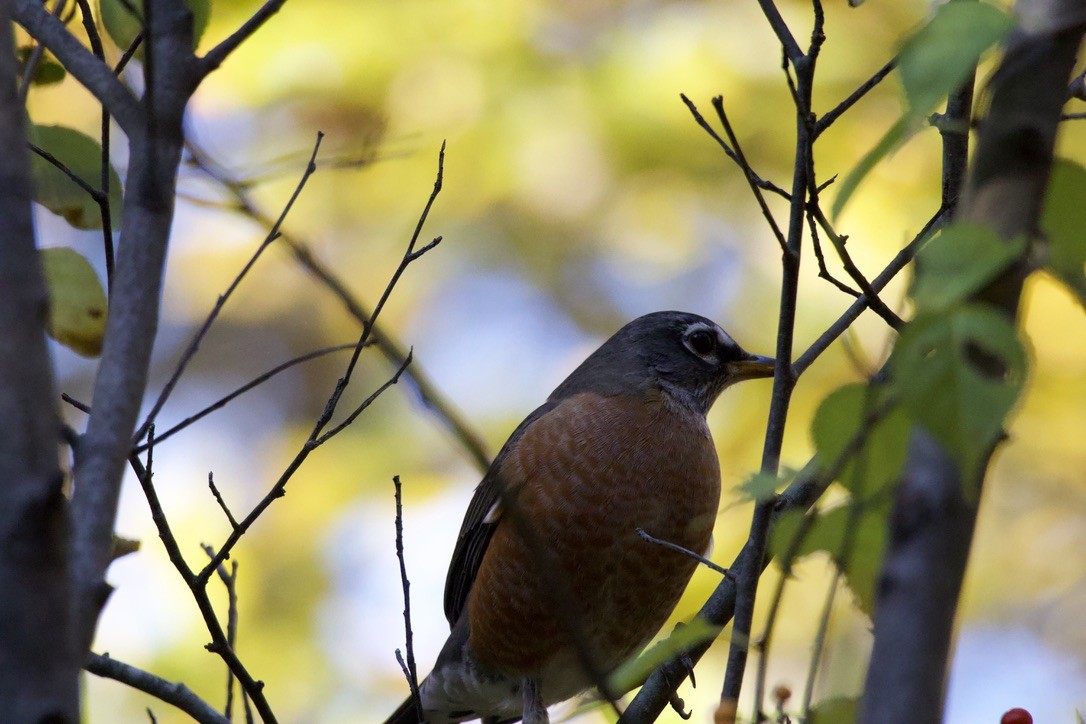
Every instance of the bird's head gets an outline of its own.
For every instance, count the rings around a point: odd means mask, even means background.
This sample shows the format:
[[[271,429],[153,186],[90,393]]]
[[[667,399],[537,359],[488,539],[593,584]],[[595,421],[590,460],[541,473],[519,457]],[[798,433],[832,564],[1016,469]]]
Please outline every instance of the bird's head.
[[[707,318],[686,312],[664,311],[648,314],[631,321],[605,342],[555,390],[552,399],[587,391],[609,394],[631,393],[653,387],[659,388],[683,404],[705,415],[725,387],[742,380],[773,376],[774,359],[746,352],[719,326]]]

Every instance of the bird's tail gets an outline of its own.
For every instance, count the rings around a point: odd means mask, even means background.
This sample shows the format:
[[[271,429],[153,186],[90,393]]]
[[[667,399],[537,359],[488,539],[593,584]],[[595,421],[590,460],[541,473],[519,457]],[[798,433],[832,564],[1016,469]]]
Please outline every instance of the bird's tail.
[[[418,724],[423,721],[422,714],[417,701],[414,697],[409,696],[386,721],[385,724]]]

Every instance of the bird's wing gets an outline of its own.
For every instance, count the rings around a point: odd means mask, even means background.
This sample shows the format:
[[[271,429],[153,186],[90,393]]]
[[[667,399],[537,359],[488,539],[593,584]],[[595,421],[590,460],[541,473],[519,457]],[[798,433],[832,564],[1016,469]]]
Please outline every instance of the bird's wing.
[[[450,626],[454,626],[462,612],[491,537],[500,520],[498,515],[492,514],[500,502],[502,481],[498,477],[501,462],[528,428],[537,420],[547,414],[557,405],[557,401],[549,401],[534,411],[517,427],[494,460],[478,486],[469,505],[456,542],[446,580],[444,599],[444,611]]]

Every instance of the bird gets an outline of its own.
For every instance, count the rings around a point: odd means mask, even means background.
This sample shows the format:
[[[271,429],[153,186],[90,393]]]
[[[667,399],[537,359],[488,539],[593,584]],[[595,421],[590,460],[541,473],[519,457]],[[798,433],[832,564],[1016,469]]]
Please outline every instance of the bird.
[[[723,390],[738,381],[773,376],[775,360],[746,352],[715,322],[690,312],[664,311],[643,315],[626,324],[583,361],[513,432],[474,491],[453,550],[444,593],[444,612],[452,630],[431,672],[385,724],[444,724],[480,719],[486,722],[548,722],[546,708],[604,683],[606,675],[649,643],[670,616],[699,562],[694,555],[708,552],[720,502],[720,467],[705,415]]]

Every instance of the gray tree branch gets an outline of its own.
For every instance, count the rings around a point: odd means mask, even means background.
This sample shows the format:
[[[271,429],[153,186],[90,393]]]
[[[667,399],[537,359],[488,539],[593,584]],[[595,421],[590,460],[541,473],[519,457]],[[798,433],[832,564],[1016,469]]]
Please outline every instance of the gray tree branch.
[[[68,557],[69,517],[57,459],[61,429],[51,363],[44,336],[48,298],[35,243],[31,212],[31,185],[21,104],[14,84],[17,74],[13,44],[11,0],[0,0],[0,159],[0,311],[0,522],[0,720],[16,722],[78,722],[78,655],[72,644],[72,623]]]
[[[103,349],[94,386],[92,410],[77,460],[73,501],[73,568],[77,606],[77,641],[83,650],[90,647],[99,613],[110,591],[103,577],[111,559],[112,536],[122,475],[131,448],[132,436],[146,384],[151,353],[158,322],[160,296],[182,145],[182,115],[195,84],[195,58],[192,51],[192,14],[181,0],[152,0],[147,3],[149,29],[146,56],[147,91],[145,97],[146,123],[129,130],[130,156],[112,296]]]
[[[975,481],[962,481],[956,466],[944,449],[923,431],[915,428],[903,477],[896,496],[887,553],[880,579],[874,617],[874,643],[859,721],[885,723],[942,720],[947,666],[955,614],[975,522],[976,504],[964,502],[963,485],[976,485]],[[989,114],[980,128],[977,152],[958,217],[988,225],[1008,241],[1023,234],[1034,236],[1052,161],[1056,133],[1069,79],[1086,24],[1086,10],[1077,0],[1063,0],[1045,7],[1060,24],[1034,23],[1043,29],[1015,34],[993,82]],[[1017,311],[1023,281],[1028,271],[1025,262],[1012,268],[979,294],[977,300],[991,304],[1013,319]],[[1036,14],[1042,3],[1019,2],[1022,17]]]
[[[12,18],[34,38],[56,56],[63,66],[99,100],[126,133],[131,134],[139,130],[144,118],[139,102],[105,63],[100,60],[66,29],[63,23],[47,11],[40,1],[33,0],[12,0]]]

